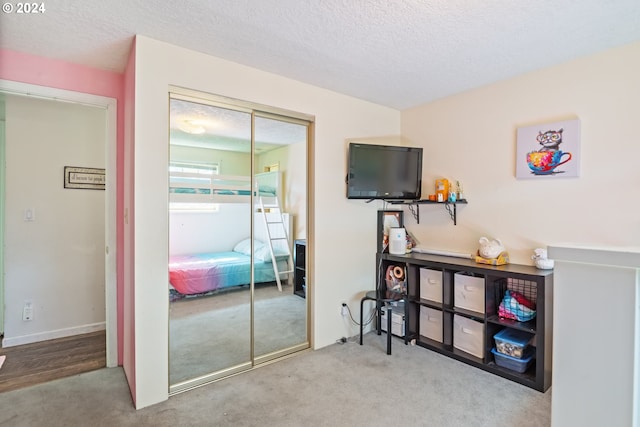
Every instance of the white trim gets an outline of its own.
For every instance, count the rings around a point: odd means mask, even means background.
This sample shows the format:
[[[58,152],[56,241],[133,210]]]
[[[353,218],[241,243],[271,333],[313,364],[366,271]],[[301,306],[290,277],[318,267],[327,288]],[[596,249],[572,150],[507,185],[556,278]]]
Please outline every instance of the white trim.
[[[20,95],[24,95],[37,98],[85,105],[95,107],[101,107],[106,108],[116,104],[116,99],[97,95],[54,88],[32,84],[18,82],[5,80],[0,79],[0,89],[4,92]]]
[[[50,331],[43,332],[35,334],[21,336],[3,339],[3,348],[13,347],[18,345],[29,344],[42,341],[67,337],[82,334],[105,330],[106,326],[105,322],[100,322],[98,323],[85,325]]]
[[[5,302],[4,279],[5,275],[4,266],[4,258],[5,254],[4,247],[5,226],[4,228],[5,220],[5,199],[6,185],[5,172],[6,168],[5,141],[5,120],[4,117],[0,119],[0,195],[1,199],[0,202],[0,245],[2,245],[0,248],[0,336],[4,336],[4,330]]]
[[[640,270],[636,270],[636,293],[635,291],[636,299],[635,309],[636,313],[635,316],[636,320],[635,325],[635,338],[634,379],[633,394],[636,398],[633,404],[633,426],[640,427],[640,398],[638,398],[640,395]]]
[[[108,367],[117,366],[118,342],[117,329],[117,233],[116,213],[117,188],[117,100],[113,98],[66,90],[0,79],[0,91],[46,99],[105,108],[106,112],[106,177],[107,183],[105,193],[105,315],[104,330],[106,327],[106,363]],[[20,337],[3,339],[3,346],[9,346],[7,342],[11,343],[22,338]],[[49,336],[57,331],[46,332],[46,333],[31,335],[27,337]],[[85,329],[82,325],[81,327],[67,329],[76,333],[87,333],[76,331]]]

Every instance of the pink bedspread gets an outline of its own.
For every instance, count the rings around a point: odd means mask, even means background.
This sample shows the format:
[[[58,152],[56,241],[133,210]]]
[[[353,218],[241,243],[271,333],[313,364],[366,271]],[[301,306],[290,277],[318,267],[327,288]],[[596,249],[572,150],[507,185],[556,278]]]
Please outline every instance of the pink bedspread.
[[[169,264],[169,279],[172,286],[180,293],[186,295],[199,294],[230,287],[249,284],[251,280],[251,257],[241,253],[231,251],[226,252],[171,256]],[[266,262],[255,263],[253,271],[255,283],[271,282],[275,280],[275,273],[270,260]],[[287,267],[287,259],[278,261],[280,271],[285,271]]]
[[[179,292],[186,295],[202,293],[218,289],[220,286],[219,261],[210,254],[195,254],[193,255],[175,256],[171,258],[169,265],[169,279],[172,286]]]

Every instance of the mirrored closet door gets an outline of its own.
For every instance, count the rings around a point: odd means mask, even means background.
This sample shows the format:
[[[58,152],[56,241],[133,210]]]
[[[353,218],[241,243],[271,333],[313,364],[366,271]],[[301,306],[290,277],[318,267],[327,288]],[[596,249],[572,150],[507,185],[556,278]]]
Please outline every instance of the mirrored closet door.
[[[308,346],[307,327],[307,302],[304,294],[295,294],[295,240],[302,240],[294,236],[304,236],[306,212],[307,188],[306,171],[308,123],[288,117],[255,112],[254,126],[255,146],[253,155],[256,205],[254,224],[254,235],[259,242],[264,243],[262,261],[257,256],[254,265],[255,278],[254,297],[254,353],[256,362],[266,361]],[[269,282],[276,275],[276,286]]]
[[[169,296],[170,300],[169,351],[169,379],[172,386],[195,380],[206,381],[212,373],[236,371],[249,368],[251,364],[251,292],[250,287],[251,215],[252,209],[249,195],[251,167],[251,113],[172,97],[170,101],[169,194]],[[237,193],[244,183],[246,196]]]
[[[251,368],[256,365],[308,347],[308,302],[304,295],[294,295],[294,240],[306,238],[308,121],[258,109],[249,104],[208,96],[176,93],[170,96],[169,195],[169,284],[170,311],[169,344],[170,393],[175,393]]]

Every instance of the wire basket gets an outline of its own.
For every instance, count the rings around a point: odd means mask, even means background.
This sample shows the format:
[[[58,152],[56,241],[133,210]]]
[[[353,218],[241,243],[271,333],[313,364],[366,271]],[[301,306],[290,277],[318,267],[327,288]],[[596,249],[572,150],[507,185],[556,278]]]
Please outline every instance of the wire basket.
[[[535,282],[525,280],[508,278],[510,279],[501,280],[498,284],[498,291],[496,294],[496,305],[498,308],[498,313],[499,317],[523,322],[531,320],[536,316],[537,287]]]

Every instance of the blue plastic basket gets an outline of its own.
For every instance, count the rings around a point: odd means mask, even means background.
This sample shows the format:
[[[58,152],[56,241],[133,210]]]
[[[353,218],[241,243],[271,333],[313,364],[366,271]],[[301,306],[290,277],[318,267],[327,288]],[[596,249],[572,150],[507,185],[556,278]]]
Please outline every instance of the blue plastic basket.
[[[494,347],[491,351],[494,355],[494,358],[497,365],[516,372],[520,373],[524,373],[528,368],[531,363],[534,359],[534,352],[532,347],[529,347],[525,353],[525,357],[521,359],[508,356],[498,352]]]
[[[525,356],[525,351],[532,336],[530,333],[510,328],[506,328],[495,334],[494,338],[497,351],[505,355],[520,359]]]

